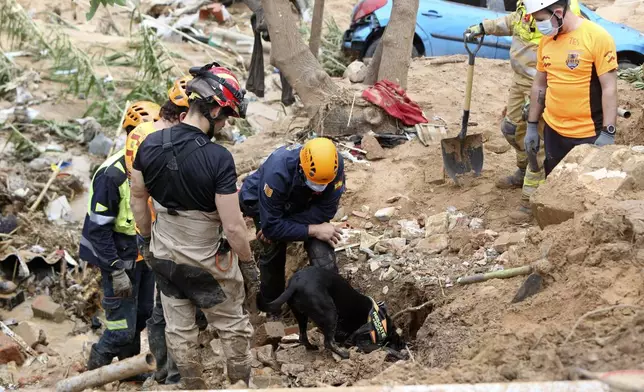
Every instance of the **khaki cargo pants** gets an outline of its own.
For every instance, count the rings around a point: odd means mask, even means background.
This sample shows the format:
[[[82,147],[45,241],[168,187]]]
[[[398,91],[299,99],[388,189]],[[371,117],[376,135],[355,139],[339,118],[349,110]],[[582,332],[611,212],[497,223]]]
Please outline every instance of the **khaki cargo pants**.
[[[518,168],[525,171],[524,185],[522,191],[522,199],[528,200],[540,184],[545,181],[545,173],[543,167],[543,163],[545,159],[545,151],[543,139],[544,122],[542,118],[539,123],[539,132],[541,139],[540,149],[537,157],[541,170],[538,172],[531,172],[528,168],[527,154],[525,153],[524,140],[527,129],[527,123],[523,118],[523,107],[530,97],[532,80],[524,76],[519,75],[515,73],[509,91],[506,115],[501,126],[501,130],[508,143],[515,149],[516,155],[516,164]]]
[[[201,308],[210,324],[218,333],[227,362],[228,375],[232,383],[242,380],[248,381],[250,374],[250,341],[253,331],[248,314],[243,307],[245,296],[244,284],[237,256],[227,247],[227,243],[220,241],[220,224],[217,214],[194,211],[176,211],[171,215],[157,203],[157,219],[153,225],[151,248],[152,256],[151,265],[156,274],[166,321],[166,339],[169,350],[176,363],[186,390],[207,388],[202,377],[203,368],[198,351],[198,338],[199,330],[195,322],[196,307]]]

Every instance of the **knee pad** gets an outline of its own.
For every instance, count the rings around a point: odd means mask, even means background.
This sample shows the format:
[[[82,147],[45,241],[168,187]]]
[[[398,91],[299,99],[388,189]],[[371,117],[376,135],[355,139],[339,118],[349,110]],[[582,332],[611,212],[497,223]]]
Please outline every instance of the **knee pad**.
[[[506,117],[503,121],[501,125],[501,130],[503,135],[511,146],[516,149],[522,150],[518,145],[516,141],[516,135],[517,125],[513,123]]]

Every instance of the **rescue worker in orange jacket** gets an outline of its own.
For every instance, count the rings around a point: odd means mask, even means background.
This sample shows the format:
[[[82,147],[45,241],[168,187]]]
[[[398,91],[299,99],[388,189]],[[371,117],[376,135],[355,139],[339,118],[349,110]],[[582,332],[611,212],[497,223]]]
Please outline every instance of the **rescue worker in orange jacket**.
[[[501,36],[512,36],[512,42],[510,50],[510,62],[514,75],[510,88],[506,110],[506,115],[501,125],[501,132],[509,143],[516,151],[516,161],[517,169],[514,174],[500,179],[496,182],[497,187],[504,189],[517,188],[522,188],[522,200],[518,209],[510,214],[511,220],[516,223],[529,222],[532,218],[529,199],[539,185],[545,181],[545,175],[543,167],[544,157],[543,149],[537,158],[537,168],[531,170],[528,165],[528,157],[525,152],[524,143],[527,127],[526,120],[531,88],[536,71],[538,46],[543,34],[537,29],[535,21],[526,11],[524,0],[518,0],[515,11],[494,20],[484,20],[480,23],[470,27],[464,32],[476,36],[488,35]],[[577,15],[581,15],[578,0],[570,0],[570,10]],[[544,122],[540,119],[539,131],[543,137]]]

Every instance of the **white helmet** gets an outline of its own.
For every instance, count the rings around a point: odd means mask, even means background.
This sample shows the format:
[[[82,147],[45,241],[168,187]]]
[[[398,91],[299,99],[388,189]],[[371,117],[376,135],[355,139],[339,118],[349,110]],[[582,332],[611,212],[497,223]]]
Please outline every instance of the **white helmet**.
[[[532,14],[545,8],[557,2],[557,0],[523,0],[527,14]]]

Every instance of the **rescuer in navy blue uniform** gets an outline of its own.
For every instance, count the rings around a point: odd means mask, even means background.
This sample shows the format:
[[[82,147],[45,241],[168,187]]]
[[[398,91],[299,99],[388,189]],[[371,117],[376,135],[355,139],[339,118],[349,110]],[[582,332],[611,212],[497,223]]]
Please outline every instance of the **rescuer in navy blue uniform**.
[[[146,321],[152,314],[154,295],[154,276],[145,262],[137,261],[138,253],[134,217],[130,207],[130,188],[127,177],[124,148],[106,160],[95,173],[91,183],[88,210],[83,227],[79,253],[81,259],[101,269],[103,295],[102,306],[105,312],[105,330],[98,343],[92,345],[87,365],[89,371],[112,363],[113,358],[125,359],[140,354],[140,333],[146,326]],[[159,106],[150,102],[138,102],[130,107],[123,125],[129,135],[134,127],[145,122],[156,121],[159,117]],[[146,374],[129,379],[133,381],[144,381]]]
[[[343,161],[332,141],[325,138],[317,138],[309,141],[303,146],[298,144],[287,147],[282,147],[273,152],[259,169],[244,181],[240,194],[240,205],[244,214],[253,218],[262,247],[259,263],[261,281],[257,304],[259,310],[266,311],[265,304],[275,299],[284,291],[285,278],[286,247],[288,242],[303,241],[311,265],[320,266],[338,272],[334,248],[340,239],[340,229],[329,223],[337,212],[340,199],[345,189]]]

